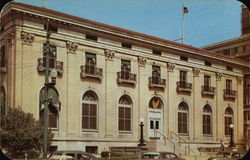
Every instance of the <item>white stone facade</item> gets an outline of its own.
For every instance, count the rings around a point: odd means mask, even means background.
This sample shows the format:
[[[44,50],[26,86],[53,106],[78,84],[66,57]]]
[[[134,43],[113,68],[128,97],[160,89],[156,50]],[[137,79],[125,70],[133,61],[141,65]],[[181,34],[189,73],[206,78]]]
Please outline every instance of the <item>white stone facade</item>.
[[[42,8],[30,6],[18,3],[10,3],[3,12],[4,31],[1,32],[1,46],[5,46],[5,57],[8,61],[6,72],[1,72],[0,84],[4,89],[6,97],[5,107],[20,107],[26,112],[31,112],[37,120],[41,111],[39,107],[39,95],[44,83],[43,62],[37,60],[43,58],[43,46],[46,40],[46,31],[44,27],[48,18],[51,25],[56,27],[57,31],[51,33],[49,40],[51,45],[56,46],[56,67],[60,73],[55,87],[58,93],[61,106],[58,115],[57,129],[53,129],[54,137],[53,145],[60,150],[72,149],[85,150],[87,146],[98,146],[98,152],[108,149],[113,146],[137,146],[139,138],[139,119],[143,117],[145,126],[144,131],[146,141],[150,147],[157,137],[161,137],[157,141],[157,150],[166,150],[173,151],[175,146],[177,151],[183,154],[187,141],[190,145],[192,150],[197,153],[197,147],[219,147],[221,139],[225,144],[229,142],[229,136],[225,136],[225,111],[229,106],[233,112],[234,137],[238,146],[242,146],[243,140],[243,85],[236,80],[243,77],[248,64],[235,59],[220,56],[214,53],[188,46],[129,31],[63,14]],[[84,100],[83,96],[88,91],[95,93],[96,99],[93,103],[96,107],[96,127],[92,129],[83,129],[82,124],[83,117],[82,112]],[[130,98],[130,131],[121,131],[118,126],[119,112],[119,99],[125,95]],[[183,102],[188,106],[187,117],[187,134],[178,134],[178,106]],[[203,108],[207,105],[211,106],[211,134],[203,135]],[[101,69],[93,76],[86,71],[86,57],[88,53],[95,56],[95,67]],[[134,78],[128,79],[119,77],[117,72],[121,72],[121,60],[130,62],[129,73],[136,75]],[[191,84],[190,88],[177,87],[181,70],[187,73],[185,81]],[[204,74],[211,77],[209,86],[214,88],[212,95],[203,92],[204,80]],[[153,65],[160,68],[160,78],[164,80],[155,84],[151,78]],[[226,87],[226,80],[230,80],[235,94],[228,98],[223,92]],[[150,102],[155,96],[160,103],[160,109],[150,108]],[[180,137],[186,141],[179,147],[177,139]],[[122,47],[122,43],[131,44],[131,47]],[[153,50],[160,51],[161,55],[153,54]],[[227,66],[231,66],[234,70],[227,70]],[[150,129],[151,123],[156,129]],[[89,35],[94,36],[91,41]],[[212,65],[205,65],[205,61]],[[188,60],[180,60],[184,57]],[[164,139],[168,142],[164,145]]]

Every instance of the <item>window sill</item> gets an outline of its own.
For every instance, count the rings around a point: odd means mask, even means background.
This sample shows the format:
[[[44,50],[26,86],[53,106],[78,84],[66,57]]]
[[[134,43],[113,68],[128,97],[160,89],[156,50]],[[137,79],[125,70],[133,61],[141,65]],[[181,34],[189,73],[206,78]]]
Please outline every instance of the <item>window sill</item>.
[[[185,137],[189,137],[189,134],[187,133],[178,133],[178,136]]]
[[[98,132],[98,130],[96,129],[82,129],[82,132]]]
[[[131,131],[118,131],[119,134],[133,134],[133,132]]]
[[[213,137],[212,134],[203,134],[203,137]]]

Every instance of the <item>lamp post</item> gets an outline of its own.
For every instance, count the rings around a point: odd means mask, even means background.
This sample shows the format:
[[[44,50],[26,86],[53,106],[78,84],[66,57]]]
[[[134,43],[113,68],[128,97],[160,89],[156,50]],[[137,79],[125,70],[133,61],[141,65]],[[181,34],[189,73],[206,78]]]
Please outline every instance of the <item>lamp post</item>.
[[[50,35],[49,28],[49,20],[47,20],[46,29],[47,34],[46,37],[46,45],[44,50],[45,54],[45,81],[44,86],[45,90],[44,101],[44,135],[43,158],[46,159],[47,159],[48,147],[48,128],[49,124],[48,111],[48,105],[50,102],[48,95],[49,88],[50,88],[54,87],[56,83],[57,72],[55,69],[51,69],[49,72],[49,54],[51,51],[51,49],[49,39]],[[49,80],[49,76],[50,76],[52,80],[50,83]]]
[[[143,142],[145,141],[143,135],[143,129],[144,123],[143,125],[144,119],[142,118],[140,118],[140,125],[139,123],[140,129],[140,137],[138,146],[145,146],[147,145]]]
[[[232,148],[235,147],[234,138],[233,140],[233,136],[234,128],[233,130],[234,126],[235,125],[231,124],[229,125],[230,131],[230,142],[228,147]]]

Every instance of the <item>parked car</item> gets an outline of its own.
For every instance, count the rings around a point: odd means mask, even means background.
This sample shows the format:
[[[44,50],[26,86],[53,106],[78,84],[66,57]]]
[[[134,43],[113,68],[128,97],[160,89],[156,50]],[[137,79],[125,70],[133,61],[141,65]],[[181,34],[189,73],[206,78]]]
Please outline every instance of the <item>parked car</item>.
[[[49,158],[49,160],[97,160],[97,158],[91,154],[86,152],[80,151],[57,151],[53,153]]]
[[[186,160],[179,157],[174,153],[168,152],[146,152],[142,154],[142,159],[155,159],[170,160]]]
[[[208,160],[238,160],[242,158],[244,156],[243,153],[242,153],[235,151],[224,151],[222,152],[218,152],[216,156],[208,158]]]

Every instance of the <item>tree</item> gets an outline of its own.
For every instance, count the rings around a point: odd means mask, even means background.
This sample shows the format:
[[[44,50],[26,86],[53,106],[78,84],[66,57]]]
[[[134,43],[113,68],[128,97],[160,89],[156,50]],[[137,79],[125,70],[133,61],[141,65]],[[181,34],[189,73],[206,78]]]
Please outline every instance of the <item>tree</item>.
[[[23,157],[26,152],[29,155],[36,156],[42,153],[43,145],[43,130],[44,132],[43,126],[41,126],[39,122],[35,120],[32,114],[28,113],[26,113],[19,108],[10,108],[5,116],[3,116],[2,121],[2,130],[0,133],[2,144],[2,148],[3,148],[8,151],[7,152],[7,156],[8,155],[12,157]],[[49,129],[48,136],[48,146],[50,146],[53,136],[50,130]]]

